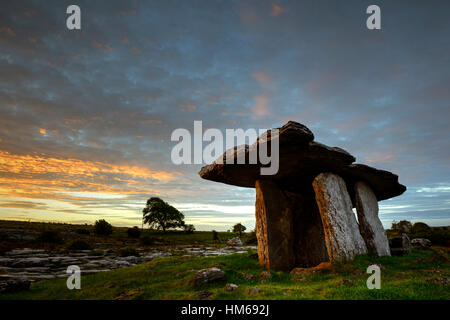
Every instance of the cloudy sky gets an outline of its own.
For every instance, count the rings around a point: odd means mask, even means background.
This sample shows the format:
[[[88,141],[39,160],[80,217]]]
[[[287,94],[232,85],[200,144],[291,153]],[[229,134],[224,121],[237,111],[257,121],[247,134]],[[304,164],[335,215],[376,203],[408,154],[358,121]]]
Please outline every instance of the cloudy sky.
[[[450,225],[450,26],[448,1],[278,1],[209,1],[35,1],[3,0],[0,9],[0,219],[38,220],[89,223],[102,217],[116,225],[140,225],[142,208],[149,196],[159,196],[177,206],[199,230],[225,230],[239,221],[252,229],[254,225],[254,189],[240,188],[202,180],[197,173],[201,165],[173,165],[169,155],[175,143],[170,141],[171,132],[178,127],[193,130],[193,120],[202,120],[204,128],[267,128],[280,126],[290,119],[310,127],[319,142],[346,149],[361,162],[396,173],[409,190],[401,196],[380,203],[380,216],[386,227],[394,220],[424,221],[432,225]],[[82,31],[66,29],[66,7],[77,3],[81,8]],[[382,30],[367,30],[366,7],[377,3],[381,9]]]

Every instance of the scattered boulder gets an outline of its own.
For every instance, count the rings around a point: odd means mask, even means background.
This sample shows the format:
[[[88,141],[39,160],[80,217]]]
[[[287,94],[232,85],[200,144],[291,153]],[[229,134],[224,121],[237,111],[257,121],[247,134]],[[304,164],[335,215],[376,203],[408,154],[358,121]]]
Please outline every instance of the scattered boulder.
[[[411,244],[413,248],[418,249],[430,249],[432,245],[431,241],[427,239],[423,238],[416,238],[411,240]]]
[[[201,299],[206,299],[210,297],[213,293],[208,291],[201,291],[197,293],[200,300]]]
[[[255,276],[255,275],[247,273],[241,273],[241,277],[246,280],[251,280],[256,277]]]
[[[261,292],[261,289],[257,287],[256,287],[254,288],[253,288],[249,290],[249,294],[252,295],[257,294]]]
[[[394,256],[400,256],[405,255],[410,253],[411,249],[411,243],[409,238],[404,232],[401,237],[397,237],[389,239],[389,243],[391,254]]]
[[[272,278],[272,274],[268,271],[262,271],[259,275],[260,278],[266,279],[270,279]]]
[[[428,279],[425,281],[435,283],[442,284],[446,285],[450,283],[450,278],[446,277],[440,277],[438,278]]]
[[[227,241],[227,245],[232,246],[242,246],[243,244],[239,237],[236,237],[232,238]]]
[[[214,281],[223,279],[225,276],[225,272],[220,269],[216,267],[212,267],[212,268],[203,269],[197,272],[194,277],[194,285],[196,286],[212,282]]]
[[[238,285],[232,283],[228,283],[227,285],[226,283],[226,291],[233,291],[238,288]]]

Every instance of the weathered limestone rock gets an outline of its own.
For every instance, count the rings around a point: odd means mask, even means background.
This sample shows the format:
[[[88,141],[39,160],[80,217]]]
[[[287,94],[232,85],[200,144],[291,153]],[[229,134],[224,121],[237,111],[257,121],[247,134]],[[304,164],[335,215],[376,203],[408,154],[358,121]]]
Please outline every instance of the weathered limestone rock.
[[[389,243],[391,254],[394,256],[401,256],[409,254],[411,251],[411,242],[409,238],[406,234],[407,233],[403,233],[401,237],[394,237],[396,238],[389,239]]]
[[[227,283],[226,286],[226,291],[233,291],[238,288],[238,285],[231,283]]]
[[[227,245],[232,246],[242,246],[243,244],[239,237],[236,237],[232,238],[227,241]]]
[[[411,244],[413,248],[417,249],[421,249],[425,250],[426,249],[430,249],[432,245],[431,241],[429,239],[421,238],[416,238],[411,240]]]
[[[358,216],[359,228],[362,236],[366,244],[368,251],[379,256],[390,256],[389,243],[384,229],[378,215],[379,208],[376,196],[368,184],[359,180],[354,186],[356,211]]]
[[[278,188],[275,182],[269,181],[257,180],[255,185],[256,189],[256,198],[255,209],[256,221],[256,233],[258,244],[258,257],[260,264],[268,269],[289,270],[295,262],[293,251],[292,211],[285,196]]]
[[[206,269],[203,269],[197,272],[194,277],[194,285],[196,286],[222,279],[225,277],[225,273],[221,269],[214,267]]]
[[[367,249],[359,230],[357,222],[352,210],[352,204],[344,180],[337,175],[330,173],[321,173],[313,180],[313,185],[319,210],[321,217],[325,235],[325,241],[330,261],[343,261],[351,259],[358,254],[363,254],[367,253]]]

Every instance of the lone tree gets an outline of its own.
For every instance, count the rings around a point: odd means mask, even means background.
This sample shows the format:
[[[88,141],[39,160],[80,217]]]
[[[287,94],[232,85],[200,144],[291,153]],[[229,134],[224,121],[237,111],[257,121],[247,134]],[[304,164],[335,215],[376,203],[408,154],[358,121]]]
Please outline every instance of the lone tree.
[[[242,235],[242,231],[243,233],[246,229],[246,227],[240,223],[237,223],[237,224],[233,226],[233,232],[238,233],[239,233],[239,237],[243,236]]]
[[[401,233],[405,232],[408,233],[411,231],[412,227],[412,225],[410,221],[404,220],[400,220],[402,221],[396,222],[394,221],[392,224],[391,229],[394,231]]]
[[[106,220],[102,219],[97,221],[96,220],[94,227],[94,233],[98,235],[108,236],[109,235],[113,232],[112,225],[107,222]]]
[[[185,225],[184,220],[184,215],[174,207],[169,204],[161,199],[157,197],[153,197],[148,199],[145,207],[142,212],[143,212],[143,221],[151,227],[155,227],[157,230],[162,229],[164,234],[168,228],[173,228],[182,227]]]

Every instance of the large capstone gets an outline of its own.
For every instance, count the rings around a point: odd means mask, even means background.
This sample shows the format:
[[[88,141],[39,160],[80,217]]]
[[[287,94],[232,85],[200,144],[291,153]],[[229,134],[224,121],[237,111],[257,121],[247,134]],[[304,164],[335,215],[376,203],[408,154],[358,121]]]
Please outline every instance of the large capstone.
[[[313,183],[316,199],[321,217],[325,235],[325,241],[330,261],[343,261],[352,259],[355,255],[367,253],[367,249],[364,241],[359,231],[358,224],[352,210],[352,203],[345,184],[344,180],[336,174],[328,173],[321,173],[314,179]]]
[[[389,243],[384,229],[378,215],[379,208],[377,199],[373,191],[367,183],[360,181],[354,185],[356,209],[358,217],[360,231],[369,252],[373,253],[379,256],[390,256]]]

